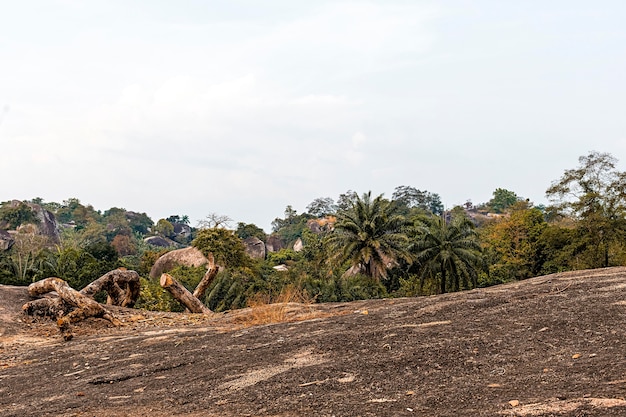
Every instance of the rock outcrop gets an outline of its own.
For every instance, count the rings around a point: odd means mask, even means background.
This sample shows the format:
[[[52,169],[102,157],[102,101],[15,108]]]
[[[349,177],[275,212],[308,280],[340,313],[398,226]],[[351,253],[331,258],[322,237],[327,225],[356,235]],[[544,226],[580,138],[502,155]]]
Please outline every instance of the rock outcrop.
[[[37,219],[37,222],[33,224],[34,228],[33,229],[35,234],[47,237],[52,244],[59,243],[60,241],[60,237],[59,228],[55,217],[53,213],[45,209],[38,204],[16,200],[12,200],[9,204],[9,207],[16,208],[25,203],[30,208]]]
[[[0,251],[5,251],[9,249],[10,249],[14,242],[14,240],[10,233],[4,230],[0,230]]]
[[[269,252],[277,252],[285,248],[285,245],[279,237],[274,235],[271,235],[267,237],[266,244],[266,250]]]
[[[159,257],[151,269],[150,273],[150,277],[154,279],[160,277],[162,273],[167,272],[180,265],[180,266],[197,267],[208,263],[208,259],[203,255],[201,251],[194,247],[185,248],[171,251]]]
[[[293,249],[295,252],[299,252],[303,250],[304,246],[303,242],[301,238],[298,238],[295,242],[293,248]]]
[[[175,247],[179,245],[174,241],[160,236],[159,236],[151,236],[144,239],[144,242],[154,246],[162,247],[164,248]]]
[[[252,236],[242,240],[245,246],[245,250],[248,255],[252,258],[257,259],[265,259],[266,253],[265,243],[257,237]]]

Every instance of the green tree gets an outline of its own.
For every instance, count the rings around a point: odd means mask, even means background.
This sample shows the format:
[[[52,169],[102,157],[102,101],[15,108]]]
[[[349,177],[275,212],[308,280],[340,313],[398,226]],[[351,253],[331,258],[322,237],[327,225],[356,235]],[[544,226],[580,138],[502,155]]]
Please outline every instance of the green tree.
[[[560,179],[552,183],[545,193],[554,204],[553,208],[559,212],[574,219],[579,230],[583,231],[586,241],[586,255],[589,268],[606,267],[612,265],[611,256],[611,247],[617,245],[621,246],[621,242],[626,234],[626,172],[621,172],[616,169],[617,159],[607,153],[600,153],[595,151],[579,158],[579,166],[574,169],[567,169]]]
[[[438,194],[419,190],[413,187],[407,186],[400,186],[396,187],[392,196],[392,200],[399,204],[408,208],[415,208],[433,213],[434,214],[439,215],[443,213],[444,207],[440,197]]]
[[[238,222],[235,233],[239,238],[244,239],[251,237],[255,237],[263,241],[267,238],[266,233],[259,227],[254,224],[247,224],[242,222]]]
[[[486,252],[490,257],[490,277],[495,282],[504,282],[514,279],[524,279],[539,275],[543,269],[544,256],[542,235],[547,226],[542,213],[538,208],[529,207],[528,203],[520,201],[511,207],[511,212],[509,216],[501,218],[482,228],[482,235],[487,248]]]
[[[387,278],[387,270],[401,259],[410,262],[411,256],[407,249],[408,239],[404,232],[407,222],[404,216],[397,214],[398,206],[384,199],[382,194],[372,200],[370,191],[361,197],[357,196],[349,209],[338,213],[333,233],[328,238],[329,249],[336,254],[332,258],[341,262],[348,262],[353,268],[357,269],[367,276],[378,280]]]
[[[4,223],[6,224],[5,228],[10,229],[15,229],[21,225],[30,223],[33,224],[38,224],[39,220],[37,216],[27,204],[23,202],[18,202],[15,204],[10,201],[1,203],[0,208],[0,226]]]
[[[245,251],[245,247],[241,239],[236,236],[233,231],[218,227],[200,230],[192,243],[193,246],[197,248],[206,256],[213,254],[216,263],[225,267],[234,268],[243,266],[247,266],[250,262],[250,258]]]
[[[515,192],[501,188],[497,188],[493,193],[493,198],[487,203],[487,207],[491,210],[496,213],[502,213],[508,208],[516,203],[520,199]]]
[[[423,286],[424,277],[439,278],[440,293],[445,293],[447,289],[458,290],[462,285],[466,288],[477,285],[478,271],[482,261],[481,248],[476,230],[472,222],[464,216],[453,217],[450,221],[446,221],[445,217],[439,216],[422,216],[417,219],[415,240],[412,246],[416,259],[422,269],[421,280]]]
[[[334,214],[336,211],[336,206],[333,199],[329,197],[320,197],[312,201],[307,207],[307,212],[311,215],[315,217],[321,218],[327,215]]]
[[[164,219],[160,219],[157,223],[154,228],[154,232],[162,236],[170,238],[174,236],[174,226],[168,220]]]

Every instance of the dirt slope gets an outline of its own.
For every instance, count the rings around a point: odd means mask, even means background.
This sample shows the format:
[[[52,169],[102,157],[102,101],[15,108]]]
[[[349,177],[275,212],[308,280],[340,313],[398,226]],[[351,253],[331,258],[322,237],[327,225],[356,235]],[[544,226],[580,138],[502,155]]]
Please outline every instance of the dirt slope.
[[[307,306],[288,306],[291,316],[318,317],[298,322],[242,327],[253,311],[242,311],[206,319],[191,315],[151,314],[134,310],[118,310],[126,325],[111,329],[105,321],[93,319],[78,325],[75,339],[63,343],[52,323],[29,322],[18,310],[27,297],[23,288],[0,287],[0,416],[371,416],[626,416],[626,267],[552,275],[501,286],[440,296]]]

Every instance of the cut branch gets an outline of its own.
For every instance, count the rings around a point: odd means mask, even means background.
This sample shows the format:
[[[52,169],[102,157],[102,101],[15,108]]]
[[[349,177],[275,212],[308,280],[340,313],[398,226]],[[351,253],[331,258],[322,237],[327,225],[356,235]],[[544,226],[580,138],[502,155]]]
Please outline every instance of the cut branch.
[[[160,285],[169,292],[177,300],[187,308],[190,312],[195,313],[210,314],[213,312],[206,307],[203,303],[170,275],[166,273],[161,275],[160,281]]]
[[[219,267],[215,263],[213,254],[209,252],[208,257],[208,267],[207,271],[202,279],[197,286],[194,291],[193,296],[200,300],[204,297],[205,293],[219,271]]]

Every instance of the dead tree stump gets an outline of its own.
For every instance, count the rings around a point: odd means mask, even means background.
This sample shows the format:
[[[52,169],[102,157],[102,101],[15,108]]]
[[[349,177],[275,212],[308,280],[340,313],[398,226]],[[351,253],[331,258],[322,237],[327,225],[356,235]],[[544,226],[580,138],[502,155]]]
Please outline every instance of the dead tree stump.
[[[103,291],[107,291],[107,304],[112,305],[132,308],[140,294],[140,278],[138,273],[131,270],[117,269],[107,273],[91,283],[80,291],[80,293],[89,297],[93,298],[96,293]]]
[[[96,301],[70,287],[64,280],[54,277],[41,280],[30,285],[28,288],[29,296],[34,297],[39,296],[51,292],[56,292],[62,302],[75,308],[68,314],[59,316],[65,309],[57,310],[57,324],[65,340],[71,340],[73,336],[70,328],[70,324],[84,319],[90,317],[96,317],[106,319],[118,327],[122,323]],[[35,300],[24,305],[22,309],[29,314],[33,314],[35,310],[39,307],[49,308],[54,305],[58,306],[59,302],[54,299],[41,299],[44,300],[52,300],[44,303],[40,300]]]

